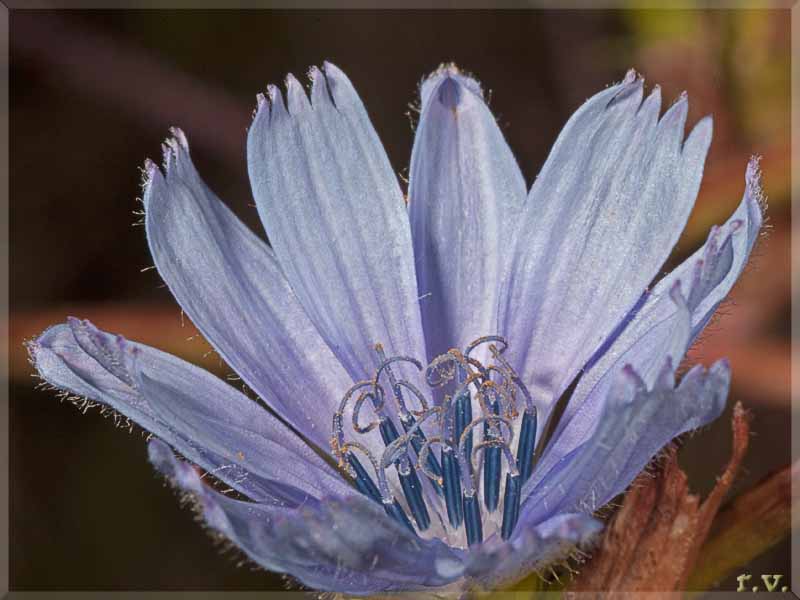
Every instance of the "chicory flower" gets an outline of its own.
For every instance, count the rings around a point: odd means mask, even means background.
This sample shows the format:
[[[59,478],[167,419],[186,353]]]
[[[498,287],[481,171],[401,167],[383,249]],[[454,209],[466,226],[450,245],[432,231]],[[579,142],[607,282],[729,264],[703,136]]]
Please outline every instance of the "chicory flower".
[[[677,382],[675,369],[743,270],[762,223],[757,162],[748,165],[744,199],[726,223],[711,230],[706,244],[670,273],[658,278],[695,202],[712,133],[711,118],[703,118],[684,139],[687,102],[685,94],[661,116],[658,86],[643,100],[643,81],[633,73],[587,100],[567,122],[530,192],[476,82],[452,66],[443,66],[421,85],[421,114],[413,147],[407,200],[353,85],[339,68],[325,63],[324,70],[312,69],[310,95],[289,75],[284,96],[274,85],[261,95],[246,145],[253,194],[271,245],[248,230],[202,181],[190,158],[187,139],[177,128],[164,147],[164,171],[146,161],[144,192],[146,235],[157,268],[182,308],[225,361],[260,398],[265,407],[210,374],[180,359],[71,318],[29,344],[40,377],[57,388],[107,405],[152,433],[148,456],[157,469],[196,498],[206,522],[264,568],[289,574],[313,589],[359,594],[401,590],[453,592],[508,584],[584,542],[602,527],[592,514],[621,492],[668,441],[717,417],[724,408],[731,376],[726,361],[691,369]],[[193,465],[239,493],[234,497],[214,490]]]

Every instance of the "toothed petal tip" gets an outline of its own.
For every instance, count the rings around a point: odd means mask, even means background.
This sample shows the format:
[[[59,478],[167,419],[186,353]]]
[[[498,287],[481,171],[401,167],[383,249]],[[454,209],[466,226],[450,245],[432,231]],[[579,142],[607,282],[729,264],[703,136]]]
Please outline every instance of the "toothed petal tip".
[[[321,70],[316,65],[312,65],[308,68],[307,75],[309,79],[313,81],[323,74]]]
[[[173,154],[172,149],[167,142],[161,142],[162,160],[162,168],[167,172],[169,172],[173,158]]]
[[[313,107],[317,107],[329,105],[332,103],[331,97],[329,92],[326,78],[323,72],[315,66],[312,66],[309,70],[309,77],[312,83],[311,90],[311,101]]]
[[[669,123],[670,119],[677,121],[685,119],[688,108],[688,95],[684,90],[672,104],[664,115],[660,121]]]
[[[748,162],[746,170],[746,177],[745,175],[746,182],[749,186],[760,187],[761,171],[760,167],[761,155],[753,155]]]
[[[331,75],[339,73],[343,74],[340,68],[333,63],[328,60],[323,61],[322,69],[327,75]]]
[[[437,97],[441,104],[448,108],[456,108],[460,102],[462,93],[460,87],[454,78],[450,77],[445,77],[439,87]]]
[[[459,68],[456,64],[451,62],[442,64],[425,78],[425,82],[432,82],[435,84],[448,78],[455,79],[461,85],[465,87],[470,91],[482,96],[482,92],[480,84],[476,78]]]
[[[302,113],[311,108],[310,102],[302,85],[296,77],[290,72],[286,77],[285,82],[288,108],[290,115],[294,116]]]
[[[83,325],[93,327],[89,320],[83,320],[79,318],[72,316],[66,316],[66,320],[70,327],[77,327]]]
[[[618,106],[634,109],[638,111],[641,104],[641,96],[643,92],[644,80],[635,76],[631,79],[627,75],[621,84],[611,90],[616,90],[613,95],[608,101],[606,105],[607,109]]]
[[[675,304],[679,307],[685,306],[686,302],[683,293],[682,287],[682,283],[680,279],[677,279],[672,285],[669,291],[670,297]]]
[[[762,186],[762,172],[760,166],[761,156],[755,155],[750,158],[747,166],[745,175],[746,189],[746,195],[750,206],[749,217],[754,223],[748,227],[753,227],[760,228],[766,217],[766,213],[768,206],[767,199]]]
[[[731,367],[729,359],[725,357],[718,360],[711,365],[710,372],[715,374],[726,378],[730,376],[731,371]]]
[[[158,168],[156,164],[149,157],[145,159],[144,164],[144,168],[145,172],[149,175],[152,175],[152,172]]]
[[[427,106],[431,100],[436,100],[444,107],[452,110],[466,105],[468,101],[477,98],[483,101],[483,92],[478,81],[464,73],[453,64],[449,64],[441,66],[423,81],[420,90],[421,103],[423,107]]]
[[[633,365],[629,364],[625,364],[622,368],[616,380],[614,385],[616,392],[610,394],[611,400],[621,404],[627,403],[635,392],[647,388],[644,381]]]
[[[189,151],[189,146],[187,138],[185,134],[181,128],[174,126],[170,126],[169,130],[175,141],[179,144],[181,148],[187,152]]]
[[[733,233],[739,231],[744,225],[744,221],[741,219],[737,219],[730,222],[728,227],[730,232]]]
[[[705,128],[709,128],[713,130],[713,123],[714,125],[713,115],[709,114],[704,116],[700,119],[699,119],[695,126],[695,128],[701,127]]]
[[[665,359],[663,364],[658,373],[654,386],[655,389],[669,390],[673,390],[675,386],[675,364],[672,356],[668,355]]]
[[[174,456],[170,447],[158,438],[154,438],[149,441],[147,447],[148,459],[154,467],[166,476],[174,476],[173,462]]]
[[[435,77],[440,76],[444,77],[457,75],[461,75],[461,70],[453,61],[448,63],[441,63],[428,77]]]
[[[325,61],[322,68],[325,75],[329,91],[335,105],[341,109],[349,105],[360,105],[361,101],[352,83],[345,73],[338,67],[332,63]]]
[[[280,119],[283,117],[288,116],[283,94],[278,86],[271,84],[267,84],[265,92],[257,94],[257,109],[254,121],[262,121],[265,125],[273,123],[276,119]]]
[[[226,523],[219,508],[213,500],[210,494],[205,493],[205,487],[195,469],[188,463],[180,461],[176,458],[172,449],[168,444],[157,438],[153,438],[148,443],[147,449],[149,462],[159,473],[168,479],[181,490],[195,494],[202,506],[205,519],[211,527],[224,532]]]
[[[268,84],[266,90],[267,88],[267,94],[269,98],[270,102],[274,102],[282,96],[280,90],[276,85],[272,84]]]
[[[147,211],[154,192],[164,180],[164,176],[158,165],[150,158],[146,158],[143,166],[141,183],[142,189],[142,201],[145,211]]]
[[[148,157],[144,160],[143,169],[142,187],[146,191],[151,185],[157,175],[160,175],[160,171],[156,163]]]
[[[325,60],[322,65],[322,71],[331,83],[333,85],[339,84],[343,87],[352,89],[352,84],[349,78],[343,70],[333,63]]]

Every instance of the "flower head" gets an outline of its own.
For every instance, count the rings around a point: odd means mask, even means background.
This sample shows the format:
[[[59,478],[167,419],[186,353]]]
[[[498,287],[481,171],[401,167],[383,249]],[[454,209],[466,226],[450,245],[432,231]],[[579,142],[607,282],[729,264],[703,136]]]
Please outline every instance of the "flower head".
[[[149,160],[145,165],[146,233],[155,264],[174,296],[205,337],[270,410],[210,374],[164,352],[105,333],[83,319],[52,326],[29,346],[41,378],[61,389],[106,404],[152,433],[150,461],[177,486],[195,495],[206,521],[264,568],[290,574],[312,588],[358,594],[397,590],[463,589],[507,584],[588,539],[602,527],[592,514],[623,490],[662,447],[679,434],[706,424],[722,412],[731,378],[726,361],[691,369],[677,382],[675,369],[745,266],[762,222],[757,163],[749,163],[743,201],[727,222],[712,229],[705,245],[668,275],[657,278],[694,205],[711,136],[711,120],[702,119],[684,140],[687,100],[684,95],[661,116],[658,86],[643,100],[643,81],[633,73],[587,100],[567,122],[530,192],[475,80],[451,66],[441,67],[421,85],[421,115],[411,159],[408,204],[356,91],[341,69],[312,69],[310,95],[289,75],[284,93],[272,86],[260,97],[246,146],[251,185],[270,246],[248,230],[202,181],[190,158],[186,136],[177,128],[164,146],[163,172]],[[218,492],[204,482],[193,464],[240,494],[235,498]],[[569,399],[562,412],[554,410],[560,398]]]

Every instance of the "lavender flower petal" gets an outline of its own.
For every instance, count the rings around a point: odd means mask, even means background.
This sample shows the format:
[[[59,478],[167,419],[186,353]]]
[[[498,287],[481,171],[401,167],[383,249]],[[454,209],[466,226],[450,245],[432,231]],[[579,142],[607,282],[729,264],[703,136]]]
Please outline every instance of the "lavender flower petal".
[[[427,79],[422,88],[422,112],[416,132],[410,167],[409,206],[422,314],[429,360],[455,347],[463,348],[476,338],[497,331],[497,307],[502,278],[510,257],[508,246],[526,196],[525,183],[515,159],[484,100],[478,82],[461,74],[454,67],[444,67]]]
[[[643,101],[643,83],[634,73],[587,101],[567,123],[527,198],[522,176],[475,80],[446,65],[421,84],[421,116],[412,153],[408,209],[388,160],[354,87],[339,69],[327,63],[323,72],[313,67],[310,99],[293,76],[288,76],[285,97],[272,85],[259,101],[247,142],[248,169],[257,207],[273,248],[262,242],[206,187],[192,163],[186,138],[177,128],[165,145],[164,173],[147,160],[144,198],[148,241],[157,267],[175,297],[206,338],[277,415],[210,374],[162,352],[108,334],[77,318],[49,329],[28,347],[42,379],[67,392],[96,400],[152,432],[148,456],[155,467],[195,499],[206,524],[263,568],[289,574],[311,588],[353,596],[420,590],[438,598],[506,586],[566,555],[602,528],[592,514],[625,489],[660,449],[681,433],[704,425],[722,412],[731,380],[727,362],[692,369],[676,384],[675,368],[744,268],[762,224],[757,162],[750,162],[743,202],[724,226],[713,228],[704,247],[648,291],[684,226],[698,190],[713,126],[707,117],[683,140],[688,101],[684,95],[659,119],[661,99],[658,87]],[[547,423],[553,403],[581,375],[552,437]],[[233,499],[204,482],[203,468],[250,500]],[[358,487],[315,450],[329,448],[342,467],[350,465]],[[470,503],[462,523],[452,499]],[[500,495],[473,493],[496,484]]]
[[[161,275],[186,313],[223,358],[260,397],[297,429],[319,446],[327,449],[331,417],[341,393],[353,383],[297,302],[269,247],[256,237],[214,194],[200,178],[191,160],[185,138],[180,130],[175,130],[176,137],[166,147],[166,177],[150,162],[147,167],[148,180],[144,195],[147,235],[152,255]]]
[[[666,290],[677,280],[692,282],[688,301],[692,310],[692,339],[696,338],[708,322],[720,304],[730,292],[746,265],[763,225],[762,205],[764,201],[757,159],[752,159],[748,164],[745,177],[746,185],[743,198],[738,208],[723,226],[711,229],[707,243],[655,286],[651,299],[641,313],[653,322],[657,313],[660,317],[670,311],[668,306],[661,301]]]
[[[312,69],[311,103],[296,78],[287,78],[287,109],[277,88],[269,87],[270,103],[262,98],[248,136],[248,168],[258,209],[268,235],[286,277],[322,335],[354,379],[365,379],[376,367],[375,343],[382,342],[388,355],[424,356],[424,345],[413,260],[411,236],[404,201],[393,170],[363,106],[349,79],[336,67],[326,63],[324,73]]]
[[[140,391],[160,418],[193,440],[224,458],[227,463],[236,464],[249,473],[309,491],[315,498],[334,493],[346,496],[356,493],[316,452],[263,408],[215,377],[203,382],[204,390],[198,389],[198,383],[193,384],[180,376],[195,376],[189,370],[177,373],[176,377],[155,379],[143,365],[137,378]]]
[[[683,295],[680,282],[675,282],[668,299],[675,309],[670,318],[665,319],[650,330],[622,355],[618,355],[613,365],[605,371],[588,396],[577,411],[573,410],[572,397],[537,468],[537,481],[556,464],[589,439],[600,425],[605,404],[612,386],[624,368],[634,368],[648,388],[653,385],[665,363],[679,364],[691,342],[691,311]],[[573,397],[577,395],[583,380],[581,380]],[[592,372],[586,375],[591,378]]]
[[[739,207],[722,226],[712,228],[707,243],[658,283],[643,305],[619,336],[582,377],[559,423],[545,462],[556,461],[587,439],[599,422],[603,399],[607,394],[614,376],[628,363],[638,370],[651,369],[662,360],[660,352],[675,326],[680,314],[669,295],[670,287],[680,280],[687,294],[687,305],[690,312],[690,332],[687,346],[693,342],[711,318],[722,300],[727,296],[744,269],[759,234],[763,220],[761,205],[762,199],[756,160],[752,160],[747,167],[745,192]],[[673,356],[673,363],[677,365],[683,356]]]
[[[574,114],[561,133],[531,191],[519,228],[516,254],[501,311],[501,333],[509,335],[514,359],[544,413],[630,310],[663,264],[683,229],[697,193],[712,129],[710,118],[702,119],[683,143],[683,133],[687,107],[685,95],[658,121],[660,94],[658,88],[642,103],[642,83],[631,71],[623,82],[592,97]]]
[[[168,354],[99,330],[88,322],[70,318],[69,323],[51,327],[30,345],[30,352],[41,377],[54,386],[107,405],[147,430],[167,441],[185,456],[237,490],[257,500],[292,503],[299,498],[335,493],[343,495],[356,493],[338,474],[294,433],[264,409],[211,374]],[[255,464],[263,455],[269,455],[271,459]]]
[[[554,516],[539,524],[519,523],[513,535],[506,544],[497,539],[490,540],[470,556],[467,575],[481,582],[485,588],[490,589],[510,584],[555,560],[562,558],[576,547],[586,543],[602,529],[602,523],[589,515],[577,513],[565,513]]]
[[[310,587],[320,590],[362,595],[385,591],[418,589],[424,587],[445,585],[462,575],[463,569],[461,555],[437,540],[425,541],[412,535],[388,517],[379,506],[361,497],[327,498],[322,502],[312,500],[302,507],[291,509],[237,501],[215,492],[203,484],[191,467],[176,460],[167,446],[158,439],[150,442],[149,453],[153,465],[182,489],[195,495],[207,524],[233,541],[254,561],[270,570],[289,573]]]
[[[675,388],[673,361],[667,359],[653,387],[649,389],[632,367],[626,367],[616,378],[606,398],[598,427],[590,439],[573,450],[547,472],[538,472],[535,484],[526,487],[531,490],[521,509],[520,521],[537,522],[554,514],[573,511],[591,513],[605,504],[624,489],[661,448],[680,434],[702,426],[719,416],[725,406],[731,374],[726,360],[719,361],[707,370],[699,366],[691,370]]]

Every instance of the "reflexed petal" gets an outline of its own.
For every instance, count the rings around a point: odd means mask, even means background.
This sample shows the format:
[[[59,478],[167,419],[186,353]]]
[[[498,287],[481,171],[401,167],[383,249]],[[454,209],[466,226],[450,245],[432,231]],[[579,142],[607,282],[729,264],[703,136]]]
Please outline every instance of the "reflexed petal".
[[[606,366],[600,377],[594,380],[594,384],[587,396],[583,388],[584,378],[580,381],[563,414],[537,468],[540,473],[545,473],[576,448],[588,440],[599,425],[606,400],[613,384],[623,369],[632,367],[639,375],[648,389],[654,385],[663,366],[668,361],[674,365],[679,365],[691,342],[691,313],[682,292],[681,281],[676,281],[667,299],[672,305],[675,312],[655,326],[616,359],[611,367]],[[594,372],[590,371],[584,376],[588,382],[593,376]]]
[[[584,373],[561,418],[545,461],[556,461],[587,439],[597,425],[603,401],[614,377],[627,363],[640,372],[648,368],[652,375],[663,361],[664,351],[681,317],[668,291],[680,281],[687,296],[687,307],[690,313],[690,328],[687,347],[694,341],[711,318],[719,304],[729,293],[743,271],[759,233],[763,219],[761,211],[762,194],[759,182],[757,163],[754,159],[748,166],[745,191],[741,204],[724,225],[712,228],[707,243],[658,283],[622,332],[599,356],[598,360]],[[683,356],[674,354],[673,363],[677,365]]]
[[[602,529],[602,523],[589,515],[576,513],[565,513],[550,518],[543,522],[535,525],[529,520],[519,522],[514,533],[507,543],[496,539],[488,542],[470,555],[470,562],[467,572],[468,576],[482,582],[483,586],[489,589],[508,585],[528,575],[552,561],[562,558],[575,547],[585,543]]]
[[[702,119],[683,143],[687,102],[684,96],[657,121],[660,99],[658,88],[642,103],[642,82],[631,73],[623,82],[592,97],[574,114],[561,133],[532,189],[518,231],[516,254],[501,315],[501,332],[509,337],[510,354],[544,413],[638,300],[671,251],[682,230],[696,198],[711,133],[711,119]]]
[[[296,509],[267,506],[234,500],[218,493],[203,485],[196,473],[187,464],[176,461],[168,447],[157,439],[150,443],[150,456],[154,466],[181,488],[196,495],[208,525],[226,536],[246,553],[253,561],[270,570],[288,573],[314,589],[354,594],[367,594],[381,591],[418,589],[422,587],[445,585],[462,574],[461,561],[459,554],[438,541],[424,541],[408,532],[389,518],[376,503],[359,497],[342,498],[327,498],[322,502],[312,501]]]
[[[377,364],[374,345],[381,342],[389,355],[425,356],[408,216],[396,177],[359,98],[346,76],[334,65],[325,64],[325,74],[312,69],[311,103],[294,77],[287,78],[287,108],[277,88],[269,87],[271,102],[261,101],[248,135],[248,169],[258,209],[274,251],[287,278],[317,328],[354,379],[370,378]]]
[[[682,433],[700,428],[716,419],[724,411],[729,391],[731,374],[729,364],[725,358],[705,369],[702,365],[696,365],[684,375],[673,394],[669,388],[674,388],[674,373],[663,376],[664,383],[657,383],[655,392],[659,392],[659,387],[667,394],[667,398],[676,397],[683,407],[672,407],[665,403],[660,406],[656,415],[648,420],[646,428],[639,437],[636,445],[629,454],[629,458],[618,470],[616,479],[612,478],[611,483],[605,486],[605,496],[600,495],[601,486],[593,490],[598,495],[593,501],[604,504],[626,489],[631,482],[647,465],[654,456],[671,441]],[[600,476],[612,476],[612,471],[606,469]]]
[[[675,280],[691,281],[691,291],[688,297],[688,302],[692,311],[692,338],[696,338],[708,322],[719,305],[730,292],[746,265],[759,234],[763,223],[762,205],[764,201],[757,159],[752,159],[748,164],[745,177],[746,185],[744,196],[738,208],[723,226],[712,228],[707,243],[654,287],[653,297],[641,312],[654,322],[656,313],[660,316],[670,311],[660,299]]]
[[[726,361],[719,361],[706,370],[698,366],[688,372],[675,388],[673,361],[668,359],[651,390],[631,367],[627,367],[615,378],[604,404],[597,428],[590,439],[573,450],[549,470],[537,470],[522,492],[530,491],[521,509],[520,519],[540,520],[552,514],[578,510],[591,513],[622,492],[658,451],[678,435],[706,424],[717,417],[724,408],[730,381],[730,370]]]
[[[463,348],[478,337],[497,331],[497,307],[502,278],[510,256],[508,246],[526,195],[525,183],[513,155],[484,100],[477,82],[460,74],[453,66],[439,70],[424,83],[422,90],[422,112],[416,132],[410,167],[409,206],[421,309],[429,360],[454,347]]]
[[[213,193],[203,182],[192,164],[185,138],[180,130],[175,130],[176,139],[170,140],[166,149],[167,171],[166,177],[150,162],[145,195],[147,237],[153,258],[161,275],[185,312],[222,357],[265,402],[318,446],[328,449],[331,417],[339,400],[352,382],[320,336],[295,298],[270,249],[249,230]]]
[[[100,331],[88,322],[70,318],[69,323],[51,327],[29,346],[31,354],[41,377],[54,386],[105,404],[169,443],[182,454],[235,489],[255,499],[295,504],[310,495],[316,497],[332,493],[345,495],[356,492],[293,432],[260,406],[214,376],[173,356],[143,345]]]

